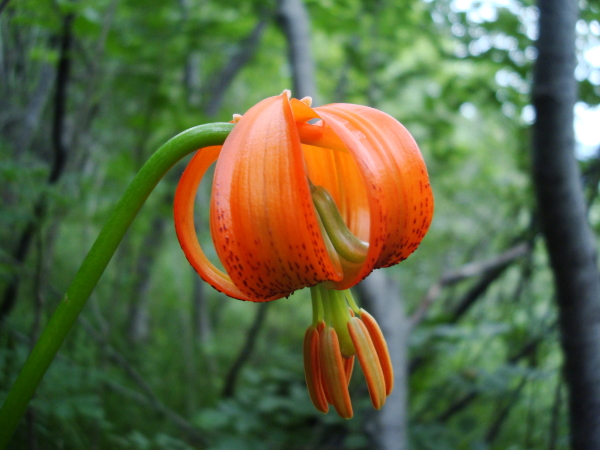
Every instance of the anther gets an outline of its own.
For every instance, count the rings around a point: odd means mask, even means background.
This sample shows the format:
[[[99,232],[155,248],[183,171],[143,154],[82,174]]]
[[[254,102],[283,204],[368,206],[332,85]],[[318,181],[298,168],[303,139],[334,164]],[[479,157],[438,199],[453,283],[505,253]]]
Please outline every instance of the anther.
[[[309,96],[307,96],[301,99],[300,100],[300,101],[309,107],[311,107],[313,99]]]

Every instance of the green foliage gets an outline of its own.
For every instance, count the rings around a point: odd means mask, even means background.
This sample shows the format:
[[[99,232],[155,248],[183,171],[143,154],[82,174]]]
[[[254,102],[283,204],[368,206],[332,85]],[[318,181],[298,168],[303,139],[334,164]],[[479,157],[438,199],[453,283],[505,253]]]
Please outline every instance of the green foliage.
[[[210,121],[224,121],[292,85],[286,40],[274,17],[276,1],[189,1],[93,0],[68,1],[24,0],[10,2],[0,16],[0,192],[0,293],[17,273],[22,278],[16,307],[0,330],[0,402],[29,352],[30,341],[54,309],[110,211],[140,166],[161,143],[188,127]],[[372,448],[371,414],[367,391],[356,373],[351,388],[356,417],[349,422],[313,410],[304,387],[301,352],[303,333],[310,320],[308,294],[301,292],[271,305],[252,354],[241,371],[233,398],[222,398],[224,381],[245,342],[258,306],[229,299],[205,286],[200,288],[176,241],[171,223],[171,199],[182,163],[158,186],[126,237],[82,315],[84,320],[72,333],[46,377],[14,441],[13,448],[27,448],[30,438],[46,449],[249,449]],[[427,162],[436,201],[435,221],[419,250],[404,263],[385,272],[400,282],[408,314],[416,310],[429,288],[445,273],[470,262],[491,258],[518,242],[537,236],[529,173],[528,142],[533,113],[529,102],[537,11],[530,1],[473,2],[460,9],[456,0],[414,1],[306,0],[312,24],[311,39],[320,103],[339,101],[368,104],[395,116],[414,134]],[[410,440],[413,449],[545,449],[556,435],[555,449],[567,449],[566,397],[560,374],[561,361],[550,277],[543,247],[536,237],[531,254],[516,261],[493,282],[462,317],[452,321],[454,311],[479,279],[469,279],[445,288],[410,337]],[[73,41],[63,137],[68,165],[56,186],[47,183],[53,158],[53,89],[42,90],[44,67],[51,68],[53,88],[64,17],[73,13]],[[223,70],[262,17],[269,21],[256,52],[225,92],[219,112],[210,118],[205,109]],[[598,44],[598,1],[583,2],[579,32],[581,52]],[[16,265],[13,255],[22,231],[36,217],[35,204],[43,197],[47,208],[24,264]],[[598,68],[581,59],[580,99],[591,106],[600,103]],[[583,164],[592,224],[600,231],[595,160]],[[213,257],[206,206],[211,188],[206,182],[199,195],[199,235],[209,257]],[[493,436],[490,432],[506,407],[507,413]],[[35,100],[41,102],[38,116],[32,115]],[[36,120],[26,129],[27,116]],[[205,320],[197,320],[200,306]]]

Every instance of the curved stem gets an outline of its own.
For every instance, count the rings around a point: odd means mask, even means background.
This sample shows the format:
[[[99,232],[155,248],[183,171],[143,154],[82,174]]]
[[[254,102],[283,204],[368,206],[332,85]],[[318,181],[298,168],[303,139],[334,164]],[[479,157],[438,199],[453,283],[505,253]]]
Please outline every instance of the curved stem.
[[[154,155],[146,162],[129,186],[103,228],[75,276],[63,299],[52,316],[12,387],[0,411],[0,449],[6,448],[38,385],[109,262],[128,228],[149,195],[166,172],[183,157],[200,148],[222,144],[234,125],[222,122],[194,127],[179,134],[160,147]]]

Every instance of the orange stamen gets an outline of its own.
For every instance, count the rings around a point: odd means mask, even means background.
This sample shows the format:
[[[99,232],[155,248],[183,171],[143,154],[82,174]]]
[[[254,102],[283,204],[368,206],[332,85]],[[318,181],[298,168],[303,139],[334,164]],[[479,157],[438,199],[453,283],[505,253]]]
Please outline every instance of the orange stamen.
[[[367,329],[376,350],[383,372],[386,388],[386,395],[390,395],[393,389],[394,381],[394,377],[392,364],[387,345],[383,334],[378,324],[372,316],[362,308],[361,311],[361,318]]]
[[[332,404],[338,413],[342,418],[349,419],[353,417],[353,412],[347,385],[344,364],[336,332],[332,327],[326,327],[320,335],[320,343],[322,371],[327,393],[330,395]]]
[[[322,381],[321,369],[319,351],[319,335],[318,330],[312,326],[307,329],[304,340],[304,365],[306,382],[310,397],[316,409],[323,413],[327,413],[329,409],[323,388]]]
[[[349,332],[357,352],[358,358],[364,374],[373,406],[376,409],[380,409],[385,402],[386,396],[386,387],[382,369],[377,353],[366,327],[362,321],[358,318],[354,317],[348,323]]]

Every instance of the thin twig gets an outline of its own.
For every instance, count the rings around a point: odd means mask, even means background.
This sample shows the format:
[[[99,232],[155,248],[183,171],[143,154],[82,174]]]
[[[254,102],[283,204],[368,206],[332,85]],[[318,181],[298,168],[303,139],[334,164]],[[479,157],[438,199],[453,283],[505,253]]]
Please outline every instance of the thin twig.
[[[0,14],[1,14],[9,2],[11,0],[2,0],[2,2],[0,4]]]
[[[522,379],[517,387],[513,392],[510,399],[506,404],[499,412],[486,434],[484,441],[488,444],[492,444],[498,435],[501,430],[502,426],[508,417],[511,410],[517,403],[521,392],[525,386],[528,379],[526,374]]]
[[[515,260],[527,254],[531,249],[530,243],[522,242],[512,247],[500,254],[486,260],[468,263],[457,269],[446,273],[435,284],[430,287],[417,309],[413,314],[410,320],[410,325],[412,329],[421,322],[432,305],[439,296],[444,287],[455,284],[468,278],[486,274],[500,270],[503,270]]]
[[[117,383],[105,379],[104,385],[116,393],[132,400],[143,406],[152,408],[158,413],[164,416],[185,433],[194,444],[207,444],[207,440],[204,432],[199,429],[175,412],[161,403],[157,403],[150,399],[146,396],[134,390],[125,387]]]
[[[547,335],[555,329],[557,323],[555,322],[548,326],[541,335],[537,336],[531,340],[512,356],[508,358],[507,363],[510,364],[515,364],[522,359],[536,351],[538,346],[544,339]],[[481,393],[479,391],[473,390],[462,397],[453,403],[443,412],[437,416],[436,421],[443,422],[448,420],[457,413],[461,411],[471,404]]]
[[[255,345],[258,334],[266,316],[266,314],[269,303],[262,303],[259,307],[252,325],[248,332],[245,342],[245,344],[231,368],[226,378],[226,382],[221,395],[225,398],[232,397],[234,394],[236,381],[243,366],[250,357]]]
[[[151,390],[147,384],[125,358],[121,356],[115,358],[114,355],[121,355],[113,349],[108,355],[113,362],[122,367],[133,380],[145,392],[142,393],[111,381],[105,380],[104,385],[115,392],[128,398],[146,407],[150,407],[156,412],[164,416],[186,434],[192,443],[197,444],[207,444],[206,433],[198,429],[184,418],[161,402]],[[94,340],[101,339],[99,335],[87,320],[80,318],[81,324]],[[25,335],[15,330],[11,330],[11,334],[19,341],[27,345],[31,344],[31,339]],[[59,352],[56,356],[56,359],[73,365],[78,365],[76,363]],[[0,325],[0,327],[5,327],[5,325]]]

